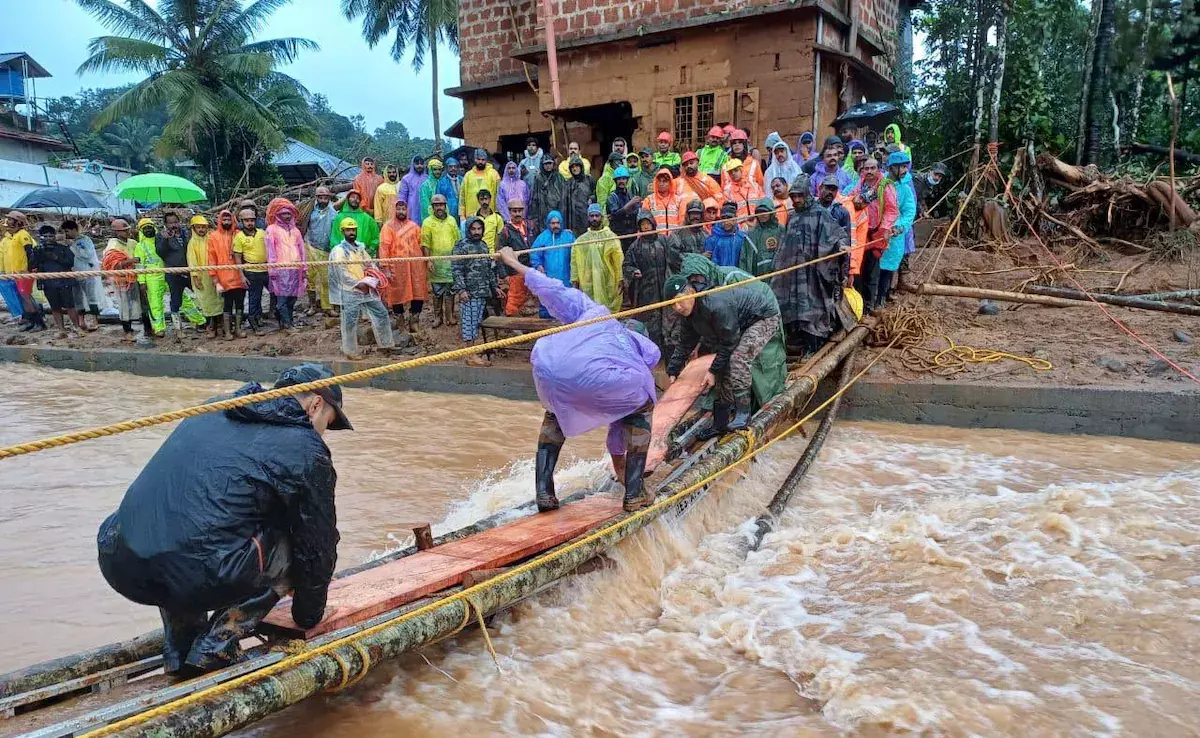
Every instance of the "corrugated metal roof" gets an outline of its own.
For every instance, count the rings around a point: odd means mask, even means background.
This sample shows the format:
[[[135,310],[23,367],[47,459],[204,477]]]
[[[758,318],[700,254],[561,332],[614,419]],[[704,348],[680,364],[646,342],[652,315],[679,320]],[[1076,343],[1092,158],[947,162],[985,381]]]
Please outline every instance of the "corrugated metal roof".
[[[325,176],[335,176],[339,179],[351,180],[359,173],[360,167],[351,164],[329,153],[294,139],[289,138],[285,147],[272,156],[271,163],[278,168],[288,167],[317,166]]]
[[[6,53],[0,53],[0,67],[16,69],[21,69],[20,59],[24,58],[27,64],[29,78],[47,78],[52,76],[48,71],[34,60],[26,52],[8,52]]]

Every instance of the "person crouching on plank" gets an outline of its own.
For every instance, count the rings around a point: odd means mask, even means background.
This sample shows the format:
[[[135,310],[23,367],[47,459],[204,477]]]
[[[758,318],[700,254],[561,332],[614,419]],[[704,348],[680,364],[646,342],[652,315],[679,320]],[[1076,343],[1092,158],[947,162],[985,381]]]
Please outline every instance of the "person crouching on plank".
[[[536,391],[546,411],[539,436],[535,472],[536,503],[541,513],[559,508],[552,475],[564,440],[608,424],[607,448],[625,485],[623,507],[627,512],[644,508],[653,502],[653,493],[644,489],[645,464],[651,437],[651,416],[656,399],[656,389],[651,370],[660,360],[660,351],[649,339],[613,319],[540,338],[532,348],[531,359]],[[523,277],[528,288],[555,319],[565,324],[606,315],[611,312],[582,292],[519,262],[512,248],[501,248],[498,255],[507,267]]]

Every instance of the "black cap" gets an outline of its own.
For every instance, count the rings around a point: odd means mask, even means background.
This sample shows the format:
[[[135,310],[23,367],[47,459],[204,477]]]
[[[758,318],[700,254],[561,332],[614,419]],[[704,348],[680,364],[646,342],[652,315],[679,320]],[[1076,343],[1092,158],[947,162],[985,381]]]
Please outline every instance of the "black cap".
[[[273,388],[278,389],[333,377],[332,371],[317,363],[308,362],[290,368],[281,373]],[[329,430],[354,430],[342,408],[343,401],[341,387],[337,385],[310,390],[322,399],[335,411],[335,420],[328,426]]]

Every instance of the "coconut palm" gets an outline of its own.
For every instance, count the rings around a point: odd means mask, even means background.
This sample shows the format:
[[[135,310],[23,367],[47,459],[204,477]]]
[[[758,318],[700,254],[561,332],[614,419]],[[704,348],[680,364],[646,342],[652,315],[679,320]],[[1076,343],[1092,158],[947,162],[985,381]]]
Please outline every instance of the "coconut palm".
[[[156,129],[144,120],[130,117],[120,120],[102,132],[102,137],[112,153],[120,158],[121,165],[140,172],[153,162],[153,150],[156,140]]]
[[[459,51],[457,22],[458,0],[341,0],[342,11],[348,19],[362,18],[362,33],[369,46],[374,47],[390,33],[395,32],[390,55],[395,61],[400,62],[411,47],[412,55],[411,66],[417,73],[423,69],[427,55],[430,61],[432,74],[432,107],[435,147],[440,153],[442,145],[439,102],[438,51],[439,43],[446,43],[456,55]]]
[[[156,8],[144,0],[76,0],[79,5],[93,15],[115,35],[96,37],[89,43],[89,55],[77,72],[136,72],[147,76],[101,111],[93,124],[99,129],[122,118],[163,107],[169,115],[156,149],[161,156],[185,152],[210,161],[215,186],[222,153],[247,146],[269,150],[279,148],[287,135],[304,134],[309,119],[306,89],[298,82],[277,69],[295,59],[301,51],[318,49],[316,42],[302,38],[253,39],[272,13],[291,0],[255,0],[247,5],[238,0],[158,0]]]

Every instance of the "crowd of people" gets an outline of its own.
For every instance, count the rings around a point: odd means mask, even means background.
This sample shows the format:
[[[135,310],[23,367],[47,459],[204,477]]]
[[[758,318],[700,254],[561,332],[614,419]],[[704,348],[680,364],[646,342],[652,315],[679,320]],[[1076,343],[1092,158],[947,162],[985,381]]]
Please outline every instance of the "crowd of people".
[[[190,273],[110,276],[108,282],[128,341],[146,342],[193,325],[211,338],[264,334],[271,319],[282,332],[295,331],[298,300],[307,296],[306,313],[340,317],[343,354],[359,358],[357,322],[365,313],[382,348],[394,346],[393,330],[419,331],[427,311],[426,326],[458,325],[463,343],[478,343],[485,316],[517,316],[537,305],[520,274],[497,259],[477,258],[509,246],[522,263],[581,291],[613,311],[662,301],[668,277],[678,273],[685,254],[703,254],[716,266],[758,276],[841,250],[848,256],[770,278],[788,345],[810,354],[833,332],[838,303],[851,287],[870,311],[885,304],[902,259],[916,247],[911,224],[936,196],[946,170],[942,164],[913,176],[911,150],[893,123],[880,135],[848,126],[816,147],[812,133],[801,134],[794,151],[777,132],[766,136],[763,159],[746,132],[732,126],[712,127],[699,150],[678,152],[669,132],[658,134],[655,147],[634,151],[622,137],[614,140],[607,158],[592,165],[570,141],[565,159],[543,151],[532,137],[519,158],[511,155],[500,171],[490,153],[478,148],[465,171],[454,158],[414,156],[405,169],[365,158],[350,190],[336,198],[328,187],[319,187],[306,215],[286,198],[275,198],[263,214],[252,200],[210,218],[168,210],[160,219],[112,220],[107,230],[93,222],[84,233],[74,221],[37,226],[35,239],[24,213],[10,212],[0,232],[0,268],[9,273],[115,270],[154,267],[190,267]],[[98,276],[81,279],[20,279],[0,282],[0,295],[30,331],[44,330],[43,296],[58,330],[95,330],[105,291]],[[665,309],[644,317],[648,335],[667,355],[679,338],[679,319]],[[425,256],[476,258],[423,260]]]

